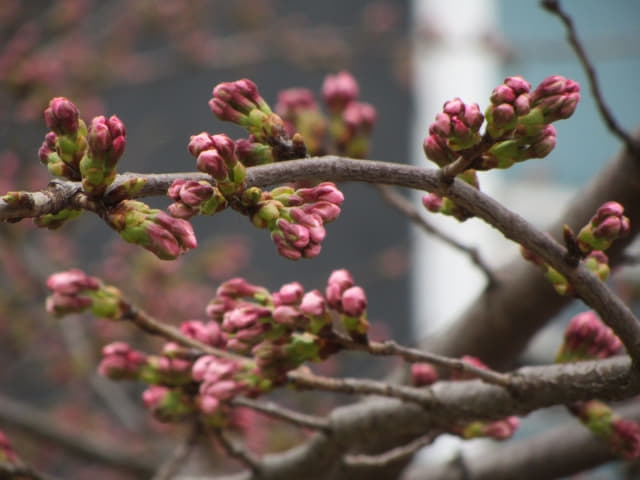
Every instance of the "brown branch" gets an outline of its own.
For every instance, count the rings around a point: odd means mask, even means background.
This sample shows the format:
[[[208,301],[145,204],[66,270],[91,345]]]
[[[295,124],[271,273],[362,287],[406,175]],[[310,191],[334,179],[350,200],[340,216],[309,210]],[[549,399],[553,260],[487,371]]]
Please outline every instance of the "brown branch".
[[[195,447],[202,433],[202,426],[197,422],[195,422],[184,439],[175,449],[172,453],[160,467],[153,476],[152,480],[169,480],[173,479],[187,460],[194,447]]]
[[[73,432],[71,428],[58,426],[57,422],[43,413],[21,402],[17,402],[0,395],[0,423],[24,432],[29,435],[48,441],[62,447],[68,452],[115,469],[130,472],[143,478],[149,478],[155,469],[154,463],[151,459],[139,454],[132,452],[130,448],[124,448],[120,445],[96,437],[95,432]]]
[[[455,249],[467,255],[472,262],[483,272],[488,282],[488,289],[496,285],[497,279],[491,269],[482,258],[477,249],[463,244],[453,237],[442,231],[426,220],[409,200],[386,185],[377,185],[379,191],[384,199],[387,203],[405,216],[421,229],[439,239]]]
[[[214,437],[229,456],[236,459],[250,469],[253,474],[260,476],[262,468],[261,461],[248,451],[240,444],[230,439],[222,429],[210,428],[207,430]]]
[[[460,359],[446,357],[419,349],[402,346],[391,340],[380,342],[371,341],[366,344],[356,342],[347,337],[340,335],[335,336],[341,345],[348,349],[365,351],[373,355],[388,356],[398,356],[409,362],[428,362],[441,367],[444,367],[454,372],[464,372],[482,380],[488,383],[508,388],[511,386],[510,376],[488,369],[479,368],[471,364]]]
[[[498,288],[485,291],[462,313],[450,327],[426,340],[422,345],[427,350],[452,357],[459,357],[466,354],[478,357],[493,367],[509,366],[534,335],[550,319],[571,302],[574,298],[559,296],[537,269],[520,258],[517,258],[495,273],[500,283]],[[627,149],[623,149],[574,197],[555,223],[546,230],[560,240],[563,224],[567,223],[574,231],[578,231],[590,218],[600,205],[611,200],[621,203],[625,208],[625,215],[630,218],[631,230],[629,235],[615,242],[607,251],[612,268],[619,264],[626,248],[640,232],[640,203],[638,199],[638,186],[640,182],[640,157],[634,157]],[[633,138],[640,141],[640,131],[636,131]]]
[[[351,468],[358,467],[380,468],[399,461],[406,461],[419,450],[431,444],[441,432],[437,431],[433,431],[404,445],[393,449],[378,455],[367,455],[359,454],[347,455],[343,460],[346,466]]]
[[[572,19],[565,10],[562,9],[559,0],[542,0],[541,4],[544,8],[558,17],[564,24],[567,30],[568,41],[576,53],[587,76],[592,94],[603,120],[611,132],[622,140],[626,146],[636,157],[640,157],[640,143],[621,127],[611,112],[605,101],[599,85],[596,71],[585,50],[579,38]]]
[[[345,469],[341,458],[352,453],[374,455],[388,451],[423,436],[432,429],[469,420],[492,420],[515,414],[520,415],[555,404],[565,404],[581,399],[600,398],[604,401],[624,399],[640,392],[640,381],[634,375],[628,358],[618,357],[601,361],[523,368],[514,373],[513,379],[518,393],[513,395],[503,388],[487,384],[477,380],[458,382],[439,382],[429,387],[437,401],[437,407],[430,409],[392,399],[374,399],[333,410],[329,416],[332,429],[332,435],[315,434],[307,443],[280,454],[266,455],[261,461],[262,469],[259,476],[247,472],[226,478],[237,480],[273,480],[285,478],[304,478],[308,480],[339,480],[386,479],[384,467],[374,471],[370,469]]]
[[[331,433],[330,425],[326,418],[300,413],[281,406],[273,402],[253,400],[245,397],[237,397],[231,401],[232,405],[250,408],[264,415],[284,421],[302,428],[304,428],[321,431],[325,433]]]
[[[543,478],[559,478],[597,466],[608,461],[619,459],[610,449],[608,445],[575,420],[570,420],[558,428],[518,441],[503,443],[489,451],[483,450],[482,455],[470,455],[448,464],[427,464],[411,469],[406,475],[406,480],[434,480],[467,478],[475,480],[488,480],[517,478],[521,480],[537,480]],[[629,419],[640,421],[640,406],[636,403],[617,409],[616,412]]]

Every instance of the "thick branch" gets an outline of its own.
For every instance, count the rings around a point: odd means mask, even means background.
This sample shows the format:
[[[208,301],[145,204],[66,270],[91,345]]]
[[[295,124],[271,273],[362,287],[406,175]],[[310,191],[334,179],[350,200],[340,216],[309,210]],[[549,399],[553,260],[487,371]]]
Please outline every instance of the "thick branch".
[[[538,480],[544,478],[558,478],[595,467],[605,462],[619,459],[604,442],[573,418],[560,427],[523,440],[501,444],[490,452],[485,451],[480,455],[459,458],[456,462],[442,465],[423,465],[414,469],[406,475],[406,480],[506,480],[516,478],[523,480]],[[640,421],[640,408],[636,403],[615,410],[625,418]]]
[[[432,387],[437,405],[428,409],[394,400],[379,399],[335,409],[329,416],[332,429],[330,435],[316,434],[310,442],[281,454],[267,455],[261,463],[261,476],[254,476],[249,472],[225,478],[237,480],[291,478],[349,480],[390,478],[383,471],[375,473],[369,468],[346,467],[341,459],[346,454],[373,454],[385,452],[423,436],[430,429],[474,419],[497,419],[513,414],[523,414],[558,403],[570,403],[577,400],[597,397],[607,400],[627,398],[640,391],[640,382],[633,379],[628,358],[620,357],[601,361],[518,369],[519,395],[513,396],[505,389],[476,380],[463,382],[439,382]]]
[[[537,269],[519,257],[495,273],[500,287],[484,291],[453,324],[450,328],[427,340],[424,345],[427,350],[454,357],[458,357],[466,354],[476,356],[494,367],[502,367],[511,364],[537,331],[573,299],[559,296]],[[614,200],[625,206],[625,213],[631,220],[631,234],[615,243],[607,252],[611,266],[616,266],[623,258],[623,252],[640,230],[640,203],[638,199],[640,180],[640,161],[624,149],[605,166],[584,189],[577,193],[557,222],[549,227],[548,231],[557,238],[561,237],[562,224],[566,223],[576,231],[586,224],[598,207],[607,201]],[[640,140],[640,130],[633,135],[636,141]]]
[[[68,451],[91,461],[112,467],[119,470],[130,472],[148,479],[155,469],[152,461],[127,449],[123,449],[118,446],[96,438],[93,434],[89,435],[79,432],[75,433],[57,426],[55,421],[42,413],[21,403],[16,402],[0,395],[0,419],[2,424],[24,431],[31,435],[41,438],[63,447]]]

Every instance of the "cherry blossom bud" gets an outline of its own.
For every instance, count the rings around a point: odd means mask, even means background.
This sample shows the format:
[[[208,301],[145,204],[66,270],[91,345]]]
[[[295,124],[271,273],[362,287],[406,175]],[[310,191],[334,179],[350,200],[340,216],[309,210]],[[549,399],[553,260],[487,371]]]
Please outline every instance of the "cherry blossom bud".
[[[114,342],[103,347],[102,352],[103,357],[99,365],[98,370],[100,374],[115,380],[126,379],[137,379],[141,368],[146,363],[146,355],[142,352],[134,350],[125,342]]]
[[[354,286],[345,290],[341,298],[342,308],[345,314],[354,317],[358,317],[362,315],[366,309],[367,303],[366,296],[363,289],[358,286]]]
[[[299,303],[304,293],[304,289],[302,285],[298,282],[294,282],[283,285],[279,291],[273,294],[273,301],[276,306],[283,305],[295,305]]]
[[[541,110],[543,114],[545,123],[549,123],[561,119],[569,118],[575,110],[580,99],[580,87],[578,83],[574,81],[558,75],[554,75],[544,79],[532,93],[531,98],[532,107]]]
[[[317,289],[312,291],[308,292],[303,296],[299,306],[300,311],[305,314],[310,315],[320,316],[325,314],[326,308],[326,302],[324,298],[321,293]]]
[[[55,97],[50,101],[49,105],[44,114],[47,127],[58,135],[73,135],[78,131],[79,123],[79,112],[76,106],[65,97]]]
[[[439,379],[439,375],[436,369],[432,364],[423,362],[418,362],[411,365],[411,384],[417,387],[426,386],[430,385],[434,383]]]
[[[206,132],[201,132],[200,134],[191,136],[190,141],[188,145],[188,150],[193,156],[197,158],[201,152],[214,148],[214,144],[212,140],[210,135]]]
[[[443,204],[443,199],[436,194],[430,193],[422,196],[422,202],[424,207],[431,212],[436,213],[440,212],[442,208]]]
[[[325,293],[328,305],[332,308],[336,309],[340,307],[343,292],[354,285],[353,277],[351,275],[346,269],[334,270],[329,278]]]
[[[190,320],[180,324],[180,331],[189,337],[197,340],[205,344],[213,346],[222,346],[224,343],[224,336],[219,324],[216,322],[204,322],[197,320]]]
[[[602,205],[591,219],[589,224],[583,227],[578,234],[578,244],[582,252],[588,253],[592,250],[606,250],[617,239],[627,235],[630,229],[629,219],[623,215],[624,209],[619,203],[610,201]]]
[[[567,362],[591,359],[606,358],[618,354],[622,348],[622,343],[609,327],[606,326],[593,311],[587,311],[573,317],[570,321],[565,331],[565,337],[564,342],[556,357],[556,361],[563,363]]]
[[[333,114],[337,114],[343,111],[349,103],[355,100],[359,94],[359,87],[354,77],[349,73],[344,70],[334,75],[327,75],[324,80],[322,88],[322,92],[323,98],[329,110]]]

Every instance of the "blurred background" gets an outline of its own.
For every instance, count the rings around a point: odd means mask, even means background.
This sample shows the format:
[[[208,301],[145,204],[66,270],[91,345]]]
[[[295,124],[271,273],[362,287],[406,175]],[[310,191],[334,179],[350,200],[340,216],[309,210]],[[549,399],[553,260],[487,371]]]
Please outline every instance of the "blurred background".
[[[486,108],[490,91],[508,75],[522,75],[534,86],[551,73],[577,79],[585,94],[573,119],[558,124],[558,146],[548,158],[480,176],[481,187],[542,226],[562,211],[562,204],[620,148],[616,139],[604,128],[587,88],[586,78],[565,39],[564,27],[534,1],[478,0],[327,1],[243,0],[92,1],[86,0],[38,1],[0,0],[0,191],[44,188],[49,177],[36,152],[46,131],[42,114],[52,96],[66,96],[79,106],[83,119],[116,113],[127,125],[127,147],[118,171],[151,172],[193,171],[196,165],[186,148],[190,136],[204,131],[242,137],[243,130],[215,119],[207,105],[214,84],[246,77],[256,82],[263,97],[273,106],[280,89],[303,86],[319,94],[324,76],[348,69],[360,83],[360,100],[373,104],[379,114],[369,158],[428,166],[420,147],[429,125],[445,101],[457,96]],[[144,308],[165,321],[176,324],[189,318],[204,318],[203,308],[219,283],[237,274],[275,291],[284,283],[298,280],[308,289],[323,288],[332,270],[347,267],[367,293],[374,338],[392,338],[410,344],[445,327],[483,287],[483,278],[464,257],[412,228],[368,185],[342,185],[346,199],[341,217],[330,226],[318,259],[293,262],[278,256],[267,232],[254,229],[245,217],[226,211],[213,217],[196,217],[193,221],[200,247],[176,262],[165,262],[124,243],[101,220],[88,214],[54,232],[38,232],[29,221],[0,226],[2,274],[0,296],[0,394],[43,411],[59,424],[103,432],[105,441],[122,438],[145,454],[153,454],[143,441],[150,431],[168,428],[150,422],[138,401],[140,385],[116,384],[95,375],[101,345],[122,337],[143,346],[148,340],[127,327],[77,316],[56,320],[44,314],[44,280],[55,271],[78,266],[117,285]],[[574,0],[562,2],[572,17],[599,74],[606,100],[625,129],[634,128],[639,104],[634,90],[640,70],[640,3],[624,1]],[[64,473],[65,478],[86,478],[89,472],[102,478],[125,478],[91,462],[75,462],[0,421],[0,428],[18,436],[20,453],[44,468]],[[463,225],[430,216],[432,220],[467,244],[477,246],[488,262],[497,267],[518,250],[476,220]],[[341,371],[380,378],[394,365],[350,356],[346,365],[324,364],[325,373]],[[526,359],[548,363],[559,341],[562,318],[551,335],[542,333]],[[299,439],[295,433],[270,430],[270,437],[253,440],[271,451],[286,448]],[[319,411],[328,410],[335,400],[302,396]],[[169,199],[152,199],[151,205],[165,208]],[[166,448],[161,440],[150,450]]]

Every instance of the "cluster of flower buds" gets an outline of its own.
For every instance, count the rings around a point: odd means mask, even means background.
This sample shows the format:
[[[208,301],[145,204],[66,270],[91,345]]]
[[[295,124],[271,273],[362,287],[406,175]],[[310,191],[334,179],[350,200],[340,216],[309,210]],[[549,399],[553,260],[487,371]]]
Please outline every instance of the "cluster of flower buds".
[[[216,185],[224,197],[234,194],[241,188],[245,180],[246,172],[244,165],[240,162],[236,154],[235,142],[224,134],[210,135],[205,132],[191,137],[188,147],[191,154],[196,158],[198,170],[208,174],[216,181]]]
[[[220,120],[233,122],[246,128],[257,142],[269,145],[278,145],[290,139],[286,130],[284,122],[277,114],[273,113],[270,107],[260,95],[255,83],[247,79],[242,79],[237,81],[220,83],[212,90],[213,97],[209,102],[209,106],[213,114],[217,116]]]
[[[86,194],[92,197],[101,197],[115,178],[117,162],[123,154],[126,142],[126,129],[121,120],[113,114],[109,119],[99,116],[92,119],[88,129],[87,136],[88,148],[79,164],[83,187]]]
[[[98,367],[98,372],[102,375],[115,380],[120,380],[129,379],[131,380],[139,378],[140,373],[147,360],[147,355],[143,352],[132,349],[130,345],[125,342],[118,341],[104,346],[102,350],[102,359]]]
[[[490,97],[490,104],[483,117],[477,104],[465,104],[458,98],[445,103],[442,112],[437,114],[435,121],[429,128],[429,135],[425,140],[423,146],[426,156],[441,167],[453,162],[458,157],[468,158],[471,169],[484,170],[496,168],[507,168],[518,162],[533,158],[542,158],[548,155],[556,145],[556,131],[551,123],[572,116],[580,97],[578,83],[560,76],[549,76],[531,93],[529,83],[519,76],[505,78],[504,83],[494,89]],[[450,208],[436,209],[436,199],[430,199],[427,203],[431,206],[431,210],[449,214]],[[479,132],[485,118],[487,123],[484,135]]]
[[[108,223],[117,231],[125,241],[139,245],[152,252],[158,257],[165,260],[174,259],[188,250],[197,247],[197,241],[192,226],[188,221],[173,217],[158,209],[153,209],[142,202],[134,200],[124,200],[108,211],[107,218]]]
[[[67,314],[91,310],[95,316],[119,320],[121,316],[121,293],[117,288],[104,285],[98,278],[90,276],[78,269],[71,270],[55,273],[48,278],[46,285],[53,293],[46,299],[46,308],[47,312],[60,316]]]
[[[521,254],[524,259],[538,266],[559,295],[572,295],[576,292],[573,287],[567,279],[559,272],[554,268],[547,264],[546,261],[539,256],[521,246]],[[583,265],[588,269],[602,281],[606,281],[610,273],[609,261],[607,256],[604,252],[597,250],[592,250],[583,260]]]
[[[326,234],[324,225],[336,219],[340,213],[340,207],[345,197],[332,182],[323,182],[313,187],[296,189],[286,186],[276,188],[271,191],[263,191],[255,187],[247,189],[243,194],[243,202],[250,211],[250,218],[255,227],[268,229],[280,255],[293,260],[297,260],[301,258],[312,258],[318,255],[321,249],[321,243]]]
[[[594,250],[605,250],[610,247],[613,241],[626,235],[630,229],[629,219],[623,215],[624,211],[624,207],[618,203],[613,201],[609,201],[602,205],[591,219],[590,222],[581,229],[577,237],[578,245],[581,251],[586,254]]]
[[[46,166],[52,175],[64,177],[73,180],[81,180],[79,164],[87,149],[87,129],[83,120],[79,118],[79,112],[76,106],[69,100],[63,97],[55,97],[50,102],[44,113],[46,125],[52,130],[46,135],[39,152],[40,161]]]
[[[610,357],[619,354],[622,348],[622,343],[610,328],[604,324],[595,312],[591,311],[587,311],[574,316],[570,321],[565,331],[564,337],[564,341],[557,354],[555,361],[559,363],[563,363],[594,359],[601,359]]]
[[[487,169],[492,168],[507,168],[515,163],[534,158],[544,158],[554,149],[556,141],[556,130],[550,123],[559,120],[569,118],[574,112],[580,97],[579,86],[576,82],[557,75],[553,75],[544,79],[534,91],[530,93],[530,84],[520,77],[507,77],[503,84],[494,89],[490,98],[491,104],[486,110],[487,132],[494,143],[482,157],[482,163],[477,168]]]
[[[632,460],[640,457],[640,425],[633,421],[622,418],[617,414],[606,404],[596,400],[585,402],[581,402],[571,405],[570,410],[595,435],[603,439],[616,454],[627,460]]]
[[[197,214],[211,215],[225,209],[229,204],[218,188],[211,185],[205,181],[199,181],[178,179],[172,183],[168,190],[167,194],[174,202],[168,208],[169,214],[175,218],[188,219]]]
[[[123,154],[126,142],[126,129],[120,119],[114,115],[108,119],[103,116],[94,117],[88,129],[80,117],[77,107],[69,100],[63,97],[57,97],[52,99],[44,114],[46,124],[52,130],[47,134],[39,152],[40,160],[48,169],[52,175],[64,177],[73,180],[81,180],[86,194],[92,197],[101,197],[114,179],[116,174],[115,168],[118,161]]]
[[[325,143],[327,131],[327,120],[320,110],[312,92],[308,89],[304,88],[291,88],[279,92],[277,102],[275,108],[276,113],[284,120],[287,131],[291,138],[298,132],[303,138],[306,146],[307,153],[313,156],[325,154]]]
[[[250,135],[250,139],[239,139],[235,141],[236,149],[236,154],[242,164],[248,167],[251,166],[267,164],[274,162],[274,157],[272,148],[268,145],[257,142]]]
[[[369,325],[366,319],[366,313],[367,301],[366,296],[362,288],[354,285],[353,279],[350,273],[344,269],[334,271],[330,276],[325,292],[326,299],[329,307],[341,313],[342,322],[347,332],[352,339],[358,342],[367,343],[367,333]]]
[[[365,158],[370,150],[370,139],[372,130],[377,120],[377,114],[375,108],[368,103],[356,101],[359,95],[359,87],[354,77],[346,71],[342,71],[334,75],[327,75],[323,83],[322,94],[330,114],[329,132],[338,152],[354,158]]]

